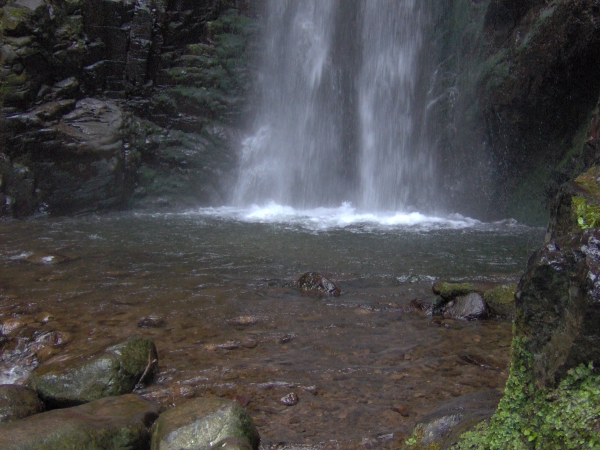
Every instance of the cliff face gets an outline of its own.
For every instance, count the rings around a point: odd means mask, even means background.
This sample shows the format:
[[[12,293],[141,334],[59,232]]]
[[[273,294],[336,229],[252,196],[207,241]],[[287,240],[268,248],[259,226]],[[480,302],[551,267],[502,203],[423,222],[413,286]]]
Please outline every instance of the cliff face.
[[[251,86],[249,67],[250,42],[255,30],[255,10],[245,0],[121,0],[1,0],[0,28],[2,44],[0,58],[0,215],[24,216],[40,211],[56,214],[147,204],[171,205],[175,202],[195,204],[221,200],[227,172],[233,165],[237,134]]]
[[[525,1],[503,0],[457,0],[438,5],[434,37],[439,51],[435,87],[440,99],[435,108],[438,119],[445,126],[440,147],[444,166],[452,169],[445,181],[451,193],[450,203],[482,204],[467,199],[485,198],[490,206],[488,211],[474,211],[489,217],[514,217],[524,221],[542,223],[546,220],[546,204],[556,193],[561,184],[582,172],[595,157],[584,147],[594,108],[600,94],[600,4],[593,0],[533,0]],[[470,182],[461,184],[455,175],[457,167]]]

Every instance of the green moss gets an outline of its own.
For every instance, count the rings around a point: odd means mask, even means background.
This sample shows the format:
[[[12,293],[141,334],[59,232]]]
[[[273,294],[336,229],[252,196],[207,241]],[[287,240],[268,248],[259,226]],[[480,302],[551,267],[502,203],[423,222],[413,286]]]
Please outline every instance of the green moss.
[[[462,435],[462,440],[454,449],[468,450],[505,450],[531,450],[600,448],[600,430],[597,425],[600,418],[600,376],[593,371],[593,367],[582,365],[569,371],[567,377],[554,389],[541,389],[535,391],[532,366],[533,358],[526,348],[524,339],[515,336],[513,341],[511,369],[502,399],[496,412],[488,424],[482,424],[474,430]]]
[[[572,199],[573,210],[578,226],[583,229],[600,227],[600,206],[595,204],[588,203],[585,197],[581,196],[573,196]]]

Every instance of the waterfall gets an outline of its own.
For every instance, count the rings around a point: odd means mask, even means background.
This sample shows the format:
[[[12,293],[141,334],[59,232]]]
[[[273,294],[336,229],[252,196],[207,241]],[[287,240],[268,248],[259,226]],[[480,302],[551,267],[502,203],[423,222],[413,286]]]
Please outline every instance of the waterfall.
[[[233,200],[237,205],[262,204],[270,201],[299,208],[339,205],[348,201],[362,210],[381,211],[432,207],[430,201],[435,178],[432,150],[421,130],[426,100],[419,74],[426,18],[424,2],[416,0],[268,0],[258,81],[259,97],[253,131],[244,141],[241,151],[239,175]]]

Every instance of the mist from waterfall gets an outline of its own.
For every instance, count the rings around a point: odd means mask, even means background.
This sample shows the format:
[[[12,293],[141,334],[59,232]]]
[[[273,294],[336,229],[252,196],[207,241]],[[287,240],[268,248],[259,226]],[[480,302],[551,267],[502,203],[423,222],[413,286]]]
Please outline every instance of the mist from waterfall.
[[[436,205],[431,201],[435,191],[434,151],[422,130],[427,99],[425,83],[419,74],[427,19],[426,3],[413,0],[268,0],[266,7],[264,35],[258,80],[259,97],[253,131],[243,142],[238,179],[234,194],[234,204],[239,206],[272,202],[300,209],[338,206],[345,202],[365,211],[431,211]]]

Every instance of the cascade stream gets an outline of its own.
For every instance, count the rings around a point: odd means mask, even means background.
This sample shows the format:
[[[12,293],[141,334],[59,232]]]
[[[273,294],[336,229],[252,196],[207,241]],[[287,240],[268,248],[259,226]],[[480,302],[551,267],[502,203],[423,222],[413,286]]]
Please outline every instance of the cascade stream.
[[[239,178],[233,196],[236,205],[261,204],[271,201],[301,209],[323,206],[332,207],[348,202],[366,211],[394,211],[412,209],[433,209],[432,198],[435,176],[433,148],[422,130],[428,89],[419,71],[427,22],[427,3],[414,0],[391,1],[379,0],[322,0],[292,1],[270,0],[267,4],[266,22],[258,86],[260,99],[252,133],[243,143]]]

